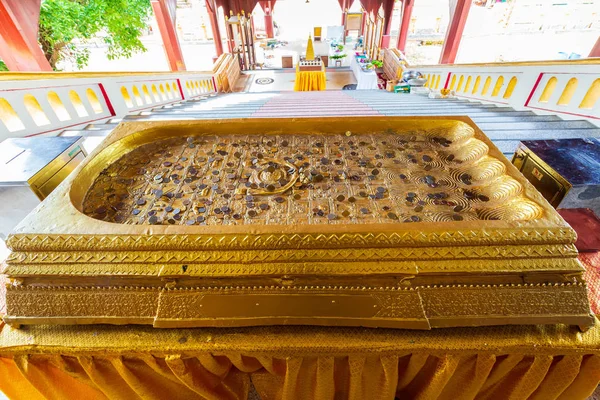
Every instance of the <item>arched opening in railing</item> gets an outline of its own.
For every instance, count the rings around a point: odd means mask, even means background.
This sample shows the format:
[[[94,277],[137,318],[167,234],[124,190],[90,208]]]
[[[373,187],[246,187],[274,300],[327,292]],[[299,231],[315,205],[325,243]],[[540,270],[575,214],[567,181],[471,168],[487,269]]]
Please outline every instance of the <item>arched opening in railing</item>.
[[[162,101],[167,100],[167,98],[163,84],[160,84],[159,87],[159,88],[160,93]]]
[[[464,77],[465,76],[461,75],[458,81],[458,86],[457,84],[456,92],[460,92],[462,88],[464,81]]]
[[[175,97],[177,97],[178,89],[177,83],[175,82],[173,82],[172,85],[172,89]]]
[[[132,87],[132,91],[135,101],[138,106],[144,105],[144,102],[139,91],[139,90],[136,85],[133,85]]]
[[[173,97],[173,95],[170,84],[168,83],[169,82],[165,83],[167,97],[168,99],[172,99]]]
[[[455,90],[454,89],[456,82],[456,75],[453,74],[452,77],[449,89],[451,90]]]
[[[144,84],[142,87],[142,92],[144,96],[145,101],[147,104],[151,104],[153,102],[148,89],[147,85]]]
[[[86,91],[86,96],[91,106],[94,113],[99,114],[103,112],[104,111],[102,106],[96,94],[93,89],[89,88]]]
[[[9,132],[13,132],[25,129],[25,127],[23,123],[9,102],[5,98],[0,98],[0,120],[5,126]]]
[[[122,85],[121,89],[121,93],[124,100],[128,108],[132,108],[133,106],[133,102],[126,87]]]
[[[557,105],[566,106],[569,104],[573,96],[574,95],[578,85],[578,81],[577,78],[571,78],[567,83],[557,103]]]
[[[69,98],[76,112],[79,117],[84,117],[88,116],[88,113],[81,99],[78,94],[78,93],[73,90],[72,89],[69,93]]]
[[[479,87],[481,81],[481,77],[479,76],[478,75],[473,86],[472,94],[476,94],[477,91]]]
[[[50,123],[48,118],[38,101],[34,96],[30,94],[26,94],[23,99],[25,107],[32,118],[34,122],[37,126],[49,125]]]
[[[554,91],[556,87],[558,80],[556,77],[551,77],[546,84],[540,97],[538,101],[538,102],[543,103],[544,103],[548,102]]]
[[[483,96],[485,96],[487,93],[491,84],[491,78],[492,77],[488,76],[485,81],[481,94]]]
[[[514,90],[518,81],[516,77],[514,75],[510,80],[503,96],[504,99],[508,99],[511,97]]]
[[[63,103],[57,93],[53,91],[49,91],[47,95],[48,101],[59,121],[67,121],[71,119],[71,117]]]
[[[579,106],[579,108],[584,109],[592,109],[600,97],[600,78],[595,80],[594,80],[592,84],[586,93],[582,101]]]
[[[468,76],[467,79],[464,89],[463,93],[467,93],[470,87],[472,79],[472,76]]]
[[[158,93],[156,85],[153,84],[151,87],[153,97],[156,102],[160,102],[161,100],[159,93]]]
[[[492,92],[492,97],[497,97],[503,85],[504,81],[504,80],[503,76],[499,76],[497,79]]]
[[[436,89],[438,89],[440,84],[441,76],[442,75],[437,75],[436,83],[435,88]]]

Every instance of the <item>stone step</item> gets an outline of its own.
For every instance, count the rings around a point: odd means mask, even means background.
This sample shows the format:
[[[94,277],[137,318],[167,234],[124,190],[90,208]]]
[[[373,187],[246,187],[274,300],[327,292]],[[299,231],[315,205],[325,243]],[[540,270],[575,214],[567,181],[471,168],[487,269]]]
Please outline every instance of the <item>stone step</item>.
[[[551,115],[527,115],[505,116],[506,115],[498,116],[481,116],[478,114],[471,117],[472,120],[477,123],[505,122],[539,122],[558,121],[562,121],[559,117]]]
[[[524,130],[520,129],[516,130],[494,130],[486,129],[482,131],[492,140],[502,139],[523,140],[539,140],[562,139],[600,137],[600,128],[588,128],[586,129],[567,129],[545,130]]]
[[[259,106],[253,106],[249,107],[217,107],[213,108],[193,109],[171,110],[153,111],[149,113],[156,114],[170,114],[174,115],[181,114],[187,114],[202,113],[216,111],[226,111],[253,112],[262,108]]]
[[[359,112],[355,110],[340,110],[334,111],[312,110],[301,110],[295,111],[292,110],[288,111],[280,111],[276,112],[260,111],[252,114],[251,118],[273,118],[296,117],[300,117],[307,116],[305,117],[334,116],[358,116],[381,115],[377,111],[371,110],[362,110]]]
[[[523,115],[521,111],[516,111],[512,109],[488,109],[466,108],[468,109],[461,108],[457,109],[448,107],[437,110],[426,109],[416,110],[402,110],[400,109],[393,111],[378,110],[381,114],[391,116],[416,115],[467,115],[480,116],[484,115],[491,116],[516,116]]]
[[[518,146],[520,140],[492,140],[493,144],[504,154],[508,154],[512,155],[515,151]]]
[[[82,129],[88,131],[99,130],[113,129],[119,124],[117,123],[105,123],[103,124],[88,124]]]
[[[105,130],[66,130],[60,133],[58,136],[64,136],[62,137],[68,136],[97,137],[104,137],[111,133],[113,129],[107,129]]]
[[[430,112],[448,111],[459,112],[457,111],[471,112],[469,111],[478,112],[488,111],[503,112],[511,112],[515,110],[508,108],[482,108],[465,106],[437,107],[403,107],[385,108],[375,107],[369,104],[355,103],[342,105],[338,104],[312,105],[303,105],[287,106],[274,104],[264,105],[252,105],[254,104],[243,105],[210,107],[206,107],[160,110],[150,111],[153,113],[189,113],[226,110],[230,111],[233,110],[245,111],[252,110],[261,110],[284,111],[290,109],[296,110],[299,109],[336,110],[341,109],[341,110],[354,108],[359,109],[367,108],[379,111],[384,114],[391,114],[395,113],[408,114],[413,114],[419,112],[432,113]]]
[[[509,131],[518,129],[523,130],[549,130],[577,129],[594,128],[594,125],[587,121],[581,120],[562,120],[558,121],[536,122],[510,122],[506,121],[496,122],[480,122],[477,124],[483,131],[494,130],[492,131],[507,130]]]

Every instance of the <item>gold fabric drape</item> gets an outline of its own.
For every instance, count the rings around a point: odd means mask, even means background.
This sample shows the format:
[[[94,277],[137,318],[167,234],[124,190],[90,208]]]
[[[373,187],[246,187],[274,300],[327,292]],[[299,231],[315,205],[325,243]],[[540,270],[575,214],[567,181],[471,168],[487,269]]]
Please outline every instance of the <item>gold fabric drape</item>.
[[[251,379],[259,395],[264,399],[393,399],[395,395],[401,398],[420,399],[438,398],[443,399],[532,399],[584,399],[594,391],[600,371],[600,356],[503,355],[486,354],[437,356],[417,353],[403,356],[389,355],[366,355],[298,357],[279,359],[265,356],[245,357],[238,355],[212,355],[155,357],[151,355],[125,356],[114,355],[76,356],[46,355],[19,355],[11,359],[0,359],[0,372],[4,378],[0,388],[12,399],[65,399],[69,398],[107,399],[247,399]]]
[[[279,327],[179,329],[155,329],[143,326],[39,326],[16,329],[5,326],[0,335],[0,389],[12,399],[64,398],[112,399],[246,399],[251,382],[263,399],[393,399],[395,395],[401,398],[422,399],[584,399],[592,393],[600,380],[600,328],[596,326],[583,334],[573,327],[557,326],[514,326],[442,329],[427,331],[353,328],[301,327]]]
[[[322,91],[326,89],[326,75],[324,67],[321,71],[302,71],[296,70],[296,77],[295,82],[294,91]]]
[[[246,399],[251,383],[263,400],[284,399],[391,399],[395,397],[413,399],[561,399],[570,400],[587,399],[600,382],[600,324],[597,320],[595,326],[585,333],[568,326],[508,326],[442,329],[429,331],[301,326],[240,328],[156,329],[145,326],[33,326],[14,329],[0,323],[0,389],[11,399],[22,400],[51,399]],[[582,253],[579,258],[587,270],[585,275],[593,312],[600,313],[600,253]],[[0,276],[0,293],[4,284]]]

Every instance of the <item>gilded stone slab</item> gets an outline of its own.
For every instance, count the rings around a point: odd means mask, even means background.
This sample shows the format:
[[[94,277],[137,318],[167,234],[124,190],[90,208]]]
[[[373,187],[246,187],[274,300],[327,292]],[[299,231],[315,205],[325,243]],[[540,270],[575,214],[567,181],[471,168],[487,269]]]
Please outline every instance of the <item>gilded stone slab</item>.
[[[21,224],[7,242],[12,251],[4,267],[11,280],[7,298],[9,323],[53,322],[58,323],[151,323],[157,326],[224,326],[274,324],[321,324],[426,328],[467,324],[527,323],[530,317],[541,323],[563,322],[587,327],[592,321],[574,243],[576,234],[467,117],[345,118],[145,122],[121,124],[86,161]],[[96,301],[98,289],[115,299],[102,306]],[[69,295],[87,305],[75,309],[68,305]],[[53,297],[60,306],[48,312]],[[396,311],[382,314],[383,304]],[[128,307],[134,315],[124,314],[119,307]],[[513,306],[501,308],[494,299]],[[137,299],[141,307],[128,306]]]

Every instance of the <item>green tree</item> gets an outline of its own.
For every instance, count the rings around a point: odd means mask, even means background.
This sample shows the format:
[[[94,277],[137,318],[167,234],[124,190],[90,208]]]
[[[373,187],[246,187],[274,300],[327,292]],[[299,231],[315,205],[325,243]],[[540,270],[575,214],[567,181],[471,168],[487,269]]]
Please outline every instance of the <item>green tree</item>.
[[[43,0],[41,6],[39,24],[39,39],[42,49],[52,68],[56,70],[57,63],[63,59],[67,59],[74,62],[79,70],[88,64],[89,50],[83,46],[76,46],[75,40],[82,44],[90,43],[95,37],[108,45],[107,52],[107,59],[113,59],[124,57],[130,57],[133,53],[147,51],[139,39],[147,25],[147,21],[150,15],[151,8],[149,0]]]

